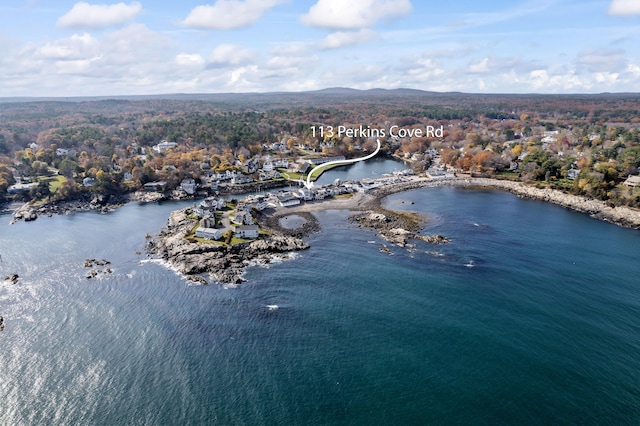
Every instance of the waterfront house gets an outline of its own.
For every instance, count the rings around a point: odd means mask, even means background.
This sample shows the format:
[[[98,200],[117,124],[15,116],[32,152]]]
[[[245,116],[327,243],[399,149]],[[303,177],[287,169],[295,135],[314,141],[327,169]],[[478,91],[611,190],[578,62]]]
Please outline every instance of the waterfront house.
[[[238,238],[253,239],[258,238],[259,234],[259,227],[256,225],[242,225],[235,228],[235,233]]]
[[[231,183],[234,184],[243,184],[250,183],[254,182],[253,177],[245,175],[236,175],[231,179]]]
[[[199,227],[196,231],[195,236],[199,238],[202,238],[212,240],[218,240],[222,238],[222,232],[220,229],[201,227]]]
[[[194,179],[189,178],[187,179],[183,179],[180,185],[180,189],[181,189],[189,195],[193,195],[195,193],[196,187],[196,183]]]
[[[165,191],[167,186],[167,182],[163,181],[157,181],[155,182],[151,182],[144,184],[144,187],[145,191],[152,192],[163,192]]]
[[[298,205],[301,203],[300,199],[296,197],[291,193],[290,192],[288,193],[278,194],[277,198],[278,198],[279,205],[283,207],[288,207]]]
[[[226,202],[221,198],[212,197],[208,197],[200,202],[198,206],[194,208],[194,213],[199,216],[204,216],[208,214],[212,214],[218,210],[222,210],[226,206]]]

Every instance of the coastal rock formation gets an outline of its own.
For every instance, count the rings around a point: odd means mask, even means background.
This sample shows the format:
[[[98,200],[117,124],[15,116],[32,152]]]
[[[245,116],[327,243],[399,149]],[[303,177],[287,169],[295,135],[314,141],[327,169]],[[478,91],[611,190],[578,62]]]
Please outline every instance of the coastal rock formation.
[[[172,212],[168,221],[168,226],[154,239],[149,239],[147,246],[149,252],[167,261],[181,273],[190,277],[195,277],[201,274],[213,274],[219,282],[237,284],[243,281],[242,275],[246,266],[251,262],[268,263],[275,258],[284,258],[289,252],[307,249],[309,245],[298,238],[282,235],[275,235],[262,239],[230,246],[216,243],[203,243],[188,239],[188,234],[197,224],[197,220],[189,217],[191,209],[188,208]]]
[[[403,247],[407,246],[410,240],[418,239],[428,243],[437,244],[444,244],[450,242],[448,238],[437,234],[424,236],[417,233],[420,228],[421,219],[418,214],[407,212],[398,212],[381,209],[379,208],[380,211],[367,211],[351,215],[350,219],[356,223],[361,227],[376,230],[382,239],[390,243]]]
[[[4,283],[8,284],[13,285],[17,284],[19,278],[18,274],[17,274],[13,273],[15,274],[10,274],[4,277]]]
[[[84,268],[91,268],[85,276],[88,280],[96,277],[100,274],[110,274],[114,271],[109,267],[108,267],[111,263],[110,261],[103,259],[104,260],[90,259],[85,259],[84,264]],[[107,266],[106,268],[102,269],[93,269],[98,266],[99,267]]]
[[[3,316],[0,315],[0,331],[3,331],[5,326],[4,325],[4,320]]]
[[[35,209],[28,203],[26,203],[14,211],[13,216],[12,223],[19,221],[19,220],[30,221],[37,219],[37,214]]]

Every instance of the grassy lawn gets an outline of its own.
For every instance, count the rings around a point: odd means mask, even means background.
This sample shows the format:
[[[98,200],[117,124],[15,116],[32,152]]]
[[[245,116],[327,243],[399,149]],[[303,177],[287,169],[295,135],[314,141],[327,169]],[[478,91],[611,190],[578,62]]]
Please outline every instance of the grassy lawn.
[[[496,177],[502,178],[510,180],[519,180],[519,174],[518,172],[510,171],[501,171],[496,174]]]
[[[50,190],[52,193],[58,190],[60,187],[67,179],[66,177],[59,175],[42,179],[43,180],[50,183],[49,184]]]

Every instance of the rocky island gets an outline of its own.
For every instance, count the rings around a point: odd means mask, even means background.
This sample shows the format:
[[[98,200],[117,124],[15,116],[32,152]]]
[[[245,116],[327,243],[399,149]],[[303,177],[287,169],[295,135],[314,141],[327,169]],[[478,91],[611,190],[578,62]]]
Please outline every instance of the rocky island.
[[[155,238],[149,238],[147,245],[148,251],[166,261],[178,271],[192,281],[203,284],[209,283],[206,276],[212,276],[217,282],[235,284],[242,283],[244,268],[251,263],[268,263],[277,258],[285,258],[290,252],[308,249],[309,245],[299,238],[275,233],[264,234],[260,239],[232,244],[227,244],[215,241],[204,242],[191,237],[192,230],[198,226],[199,219],[193,215],[193,208],[185,208],[171,213],[167,227]]]

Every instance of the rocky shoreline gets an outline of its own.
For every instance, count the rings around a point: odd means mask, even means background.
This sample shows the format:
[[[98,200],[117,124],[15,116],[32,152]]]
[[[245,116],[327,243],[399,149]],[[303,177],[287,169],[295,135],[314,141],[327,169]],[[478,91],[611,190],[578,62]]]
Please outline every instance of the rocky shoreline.
[[[565,193],[561,191],[548,188],[539,188],[518,182],[485,178],[461,178],[437,180],[428,180],[417,178],[408,182],[391,185],[372,191],[376,204],[385,197],[394,193],[415,189],[447,186],[474,189],[497,189],[511,193],[519,197],[552,203],[575,211],[587,214],[594,218],[625,227],[640,229],[640,211],[625,206],[611,207],[606,202]]]
[[[103,213],[111,212],[124,205],[131,200],[117,197],[101,197],[95,196],[90,199],[86,199],[51,203],[35,206],[29,202],[24,204],[16,209],[13,213],[11,224],[21,220],[28,221],[32,221],[41,216],[46,216],[50,217],[54,215],[69,214],[80,211],[97,211]]]
[[[335,200],[312,203],[288,210],[301,212],[334,208],[361,210],[380,207],[380,200],[391,194],[414,189],[445,186],[475,189],[497,189],[512,193],[519,197],[549,202],[576,211],[588,214],[592,217],[625,227],[640,229],[640,211],[624,206],[613,207],[602,201],[565,193],[561,191],[547,188],[539,188],[519,182],[484,178],[460,178],[437,180],[415,177],[407,182],[387,186],[373,190],[364,197],[356,197],[355,203],[350,200]],[[94,197],[90,199],[45,204],[37,207],[27,203],[19,207],[14,211],[11,223],[21,220],[29,221],[43,215],[50,216],[57,214],[69,214],[76,211],[97,211],[105,213],[110,212],[130,202],[138,202],[142,203],[193,198],[179,191],[173,191],[167,194],[140,191],[123,197]],[[240,194],[249,189],[240,184],[224,192],[230,194]]]
[[[192,281],[202,284],[208,284],[207,276],[212,276],[215,281],[227,284],[240,284],[243,280],[244,269],[251,263],[258,263],[267,264],[276,259],[283,259],[288,257],[288,253],[306,249],[310,246],[301,239],[290,236],[274,234],[258,240],[229,246],[215,243],[202,243],[190,240],[186,237],[197,224],[197,220],[188,216],[192,213],[191,207],[171,212],[167,227],[163,229],[157,237],[148,239],[147,248],[149,254],[157,256],[166,261],[179,272]]]

